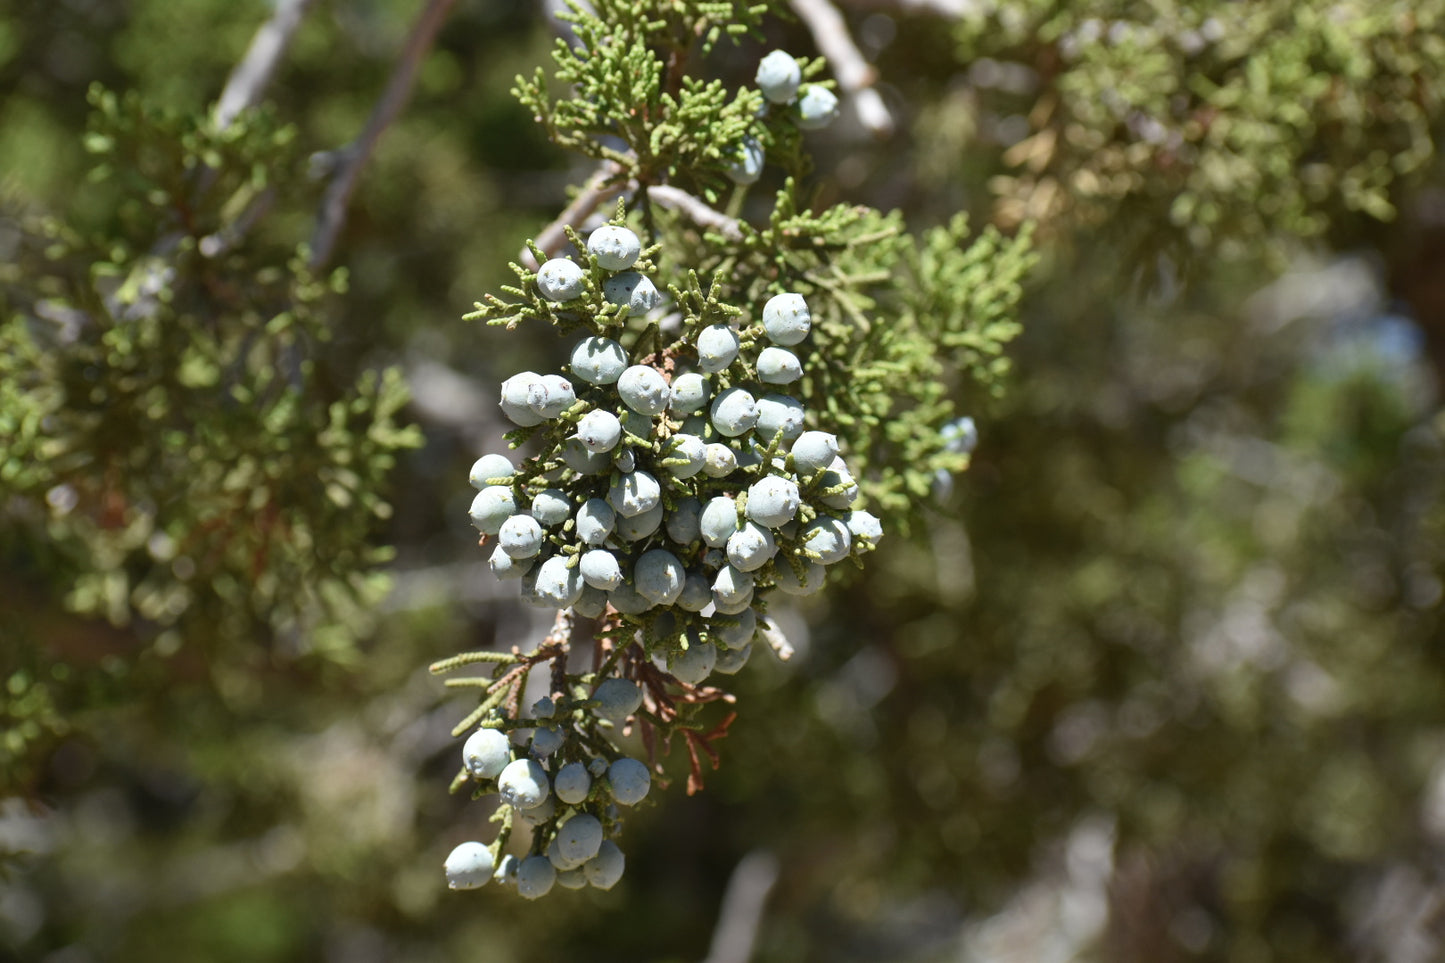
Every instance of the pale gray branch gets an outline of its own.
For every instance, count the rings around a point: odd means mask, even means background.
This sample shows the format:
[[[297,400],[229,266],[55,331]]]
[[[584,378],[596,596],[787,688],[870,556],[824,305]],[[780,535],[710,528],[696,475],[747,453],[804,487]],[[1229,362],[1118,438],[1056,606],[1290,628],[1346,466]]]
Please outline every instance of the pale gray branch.
[[[742,858],[734,870],[725,891],[709,952],[704,963],[747,963],[752,957],[758,930],[762,921],[764,905],[779,875],[779,863],[776,856],[764,850],[754,850]]]
[[[860,120],[873,134],[880,136],[891,134],[895,125],[890,112],[872,86],[877,78],[877,69],[867,62],[856,45],[841,14],[830,0],[790,0],[791,8],[807,26],[819,51],[827,58],[842,92],[853,101]]]
[[[372,113],[362,134],[343,151],[341,162],[326,191],[311,242],[311,266],[320,267],[328,261],[345,220],[350,199],[356,188],[361,172],[387,127],[394,121],[409,100],[421,62],[431,48],[440,29],[456,0],[430,0],[416,21],[386,88]]]
[[[533,243],[550,258],[561,251],[567,241],[565,229],[569,226],[575,227],[593,213],[599,206],[624,192],[628,186],[627,182],[619,179],[622,168],[616,162],[608,160],[601,163],[579,192],[563,211],[536,236]],[[519,253],[519,262],[530,270],[536,270],[539,266],[529,247]]]
[[[659,206],[682,213],[699,226],[716,231],[731,240],[739,240],[743,237],[739,221],[712,208],[700,199],[678,188],[664,185],[656,185],[648,188],[648,197]]]
[[[308,10],[316,0],[278,0],[273,15],[256,33],[244,57],[232,71],[215,108],[214,119],[217,128],[225,129],[241,111],[257,104]]]

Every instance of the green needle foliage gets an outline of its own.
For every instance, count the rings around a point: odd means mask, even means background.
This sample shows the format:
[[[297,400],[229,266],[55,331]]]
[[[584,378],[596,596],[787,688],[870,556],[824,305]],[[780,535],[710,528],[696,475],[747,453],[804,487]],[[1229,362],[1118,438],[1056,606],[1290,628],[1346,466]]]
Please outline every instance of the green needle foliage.
[[[329,303],[347,290],[344,270],[318,277],[306,264],[305,252],[271,249],[243,233],[277,191],[276,172],[295,168],[294,132],[255,112],[222,132],[205,120],[158,112],[133,95],[121,97],[96,88],[86,146],[94,160],[92,182],[120,200],[104,230],[78,231],[58,220],[13,212],[7,220],[16,237],[14,255],[0,271],[0,474],[7,493],[2,548],[10,559],[49,573],[68,611],[134,630],[139,647],[131,659],[171,659],[191,645],[214,673],[303,657],[348,662],[386,583],[377,569],[392,554],[373,537],[391,509],[381,492],[398,450],[416,446],[420,436],[396,418],[408,395],[397,371],[366,372],[353,384],[339,384],[326,360]]]
[[[1009,170],[992,181],[1005,221],[1032,220],[1099,233],[1124,246],[1134,262],[1148,265],[1161,252],[1187,267],[1214,253],[1243,258],[1263,253],[1281,264],[1287,239],[1320,237],[1364,219],[1393,220],[1401,192],[1420,182],[1432,163],[1445,87],[1445,7],[1437,2],[1272,2],[1237,4],[1198,2],[1133,3],[1108,0],[1081,3],[1027,2],[983,5],[956,27],[961,60],[1023,64],[1035,72],[1038,86],[1025,97],[999,90],[984,93],[991,106],[1023,110],[1033,132],[1002,154]]]

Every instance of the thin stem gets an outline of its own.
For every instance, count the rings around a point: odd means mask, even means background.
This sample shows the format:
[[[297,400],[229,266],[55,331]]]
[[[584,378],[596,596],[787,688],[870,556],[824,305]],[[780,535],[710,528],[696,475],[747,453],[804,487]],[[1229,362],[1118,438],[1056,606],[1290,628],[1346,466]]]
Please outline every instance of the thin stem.
[[[647,197],[660,206],[683,214],[702,228],[713,230],[732,241],[742,240],[741,222],[714,209],[690,193],[669,185],[654,185],[647,188]]]
[[[350,199],[356,188],[361,172],[387,127],[392,123],[409,100],[421,62],[430,50],[441,27],[456,0],[430,0],[415,24],[385,89],[360,137],[341,151],[341,164],[333,176],[323,199],[311,243],[310,267],[319,268],[329,260],[344,222]]]

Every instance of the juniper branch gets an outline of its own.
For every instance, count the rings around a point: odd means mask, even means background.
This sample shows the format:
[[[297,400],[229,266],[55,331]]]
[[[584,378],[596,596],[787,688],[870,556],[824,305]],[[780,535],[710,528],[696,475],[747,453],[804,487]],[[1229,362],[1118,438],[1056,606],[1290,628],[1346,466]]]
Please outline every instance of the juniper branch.
[[[714,209],[695,196],[678,188],[666,185],[654,185],[647,189],[648,198],[664,208],[682,213],[701,227],[714,230],[729,240],[738,241],[743,237],[739,221]]]

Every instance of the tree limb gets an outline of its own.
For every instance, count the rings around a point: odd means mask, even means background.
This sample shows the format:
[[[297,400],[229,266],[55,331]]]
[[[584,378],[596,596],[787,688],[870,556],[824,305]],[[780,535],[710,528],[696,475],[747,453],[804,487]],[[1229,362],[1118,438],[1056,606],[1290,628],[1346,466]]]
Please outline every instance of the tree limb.
[[[776,856],[764,850],[754,850],[740,860],[730,878],[724,895],[706,963],[747,963],[751,959],[766,900],[779,876],[779,863]]]
[[[420,64],[433,45],[437,34],[456,0],[430,0],[417,19],[387,86],[358,139],[338,152],[340,163],[325,193],[311,243],[310,267],[319,268],[328,261],[345,220],[350,199],[355,190],[362,169],[369,159],[386,128],[393,122],[410,98]]]
[[[887,136],[894,130],[895,124],[890,112],[873,86],[878,76],[876,68],[867,62],[853,40],[842,15],[830,0],[790,0],[791,7],[812,33],[816,45],[830,63],[840,88],[853,102],[863,125],[876,136]]]
[[[232,71],[214,110],[214,122],[219,129],[227,128],[242,110],[257,105],[306,14],[316,0],[278,0],[273,15],[256,33],[244,57]]]
[[[664,185],[654,185],[647,189],[648,197],[661,206],[684,214],[700,227],[714,230],[733,241],[742,239],[741,225],[739,221],[712,208],[695,196],[675,187]]]

